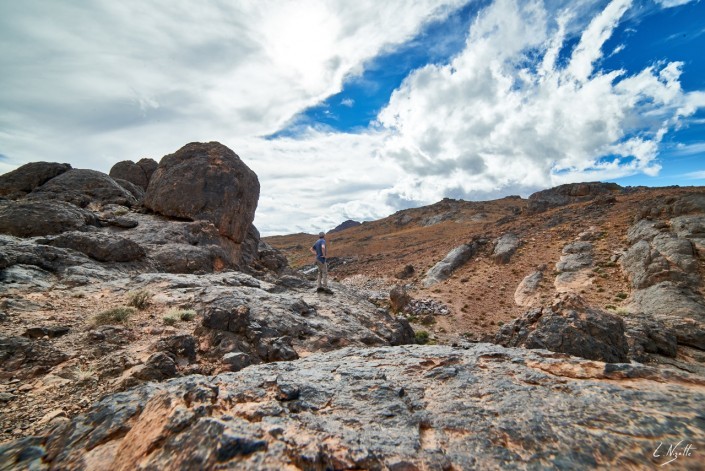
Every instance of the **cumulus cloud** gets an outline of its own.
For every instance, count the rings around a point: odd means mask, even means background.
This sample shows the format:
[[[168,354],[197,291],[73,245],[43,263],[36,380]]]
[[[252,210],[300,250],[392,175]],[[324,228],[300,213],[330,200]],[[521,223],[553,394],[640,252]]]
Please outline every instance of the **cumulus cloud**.
[[[115,2],[106,0],[47,2],[31,0],[20,2],[3,2],[0,6],[0,40],[3,68],[0,78],[0,127],[3,131],[0,149],[18,164],[35,159],[56,159],[103,170],[119,160],[172,150],[191,140],[224,140],[229,137],[266,135],[276,131],[296,113],[340,91],[344,79],[361,71],[364,63],[387,49],[411,39],[426,22],[445,17],[460,4],[460,0],[404,2],[402,9],[399,2],[302,0],[294,2],[260,1],[225,2],[218,0],[199,2]]]
[[[416,71],[406,79],[379,116],[380,125],[394,134],[385,144],[383,155],[398,162],[410,175],[391,190],[408,199],[433,201],[452,189],[469,195],[491,192],[501,189],[522,193],[525,188],[542,187],[574,181],[615,178],[640,172],[653,176],[659,171],[658,152],[664,134],[704,105],[701,92],[685,93],[678,82],[684,65],[678,61],[653,65],[631,76],[625,70],[600,71],[599,62],[604,55],[604,44],[631,4],[630,0],[613,0],[586,25],[577,45],[570,51],[564,51],[566,29],[574,27],[575,14],[568,7],[552,16],[540,1],[497,0],[479,15],[471,27],[466,48],[446,66],[430,65]],[[561,65],[560,54],[568,56],[567,63]]]

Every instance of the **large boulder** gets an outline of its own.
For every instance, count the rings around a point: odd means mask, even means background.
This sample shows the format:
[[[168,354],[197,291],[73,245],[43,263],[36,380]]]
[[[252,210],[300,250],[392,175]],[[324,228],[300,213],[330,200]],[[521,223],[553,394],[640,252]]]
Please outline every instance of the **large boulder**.
[[[69,202],[80,207],[86,207],[92,203],[100,205],[115,204],[131,207],[137,203],[135,197],[106,174],[94,170],[78,169],[71,169],[52,179],[28,195],[26,199],[43,201],[50,200],[57,200]]]
[[[669,462],[679,469],[702,469],[702,458],[696,444],[705,441],[705,423],[701,420],[704,397],[702,377],[686,373],[669,371],[637,364],[606,364],[548,353],[478,343],[465,350],[446,346],[415,346],[344,349],[286,362],[250,366],[238,372],[209,377],[194,374],[162,383],[148,383],[121,393],[107,396],[78,416],[49,428],[45,433],[0,445],[0,469],[198,469],[369,469],[373,470],[510,469],[654,469]],[[675,447],[680,455],[667,456],[668,446]]]
[[[578,297],[570,295],[561,299],[553,306],[533,309],[527,312],[521,317],[502,327],[495,337],[495,342],[503,346],[520,347],[535,349],[539,348],[606,362],[624,362],[628,360],[628,348],[623,320],[618,316],[589,307]]]
[[[511,257],[516,251],[520,245],[520,240],[516,234],[510,233],[505,233],[495,241],[495,245],[492,257],[495,262],[501,264],[505,264],[509,263]]]
[[[244,240],[253,220],[259,196],[260,187],[256,174],[244,164],[232,150],[217,142],[208,143],[192,143],[183,147],[173,154],[163,157],[148,186],[144,203],[146,207],[162,215],[193,220],[206,220],[214,223],[222,235],[240,243]]]
[[[0,233],[8,234],[20,237],[30,237],[57,234],[68,231],[79,230],[90,224],[97,224],[97,219],[93,213],[62,201],[22,201],[16,202],[6,201],[0,203]]]
[[[17,199],[31,192],[53,178],[71,169],[71,165],[66,163],[40,162],[33,162],[24,165],[10,172],[0,175],[0,196],[10,199]]]
[[[127,160],[116,163],[111,169],[109,174],[112,178],[125,180],[141,188],[146,191],[150,180],[154,172],[158,166],[157,162],[152,159],[144,158],[136,163],[130,160]]]

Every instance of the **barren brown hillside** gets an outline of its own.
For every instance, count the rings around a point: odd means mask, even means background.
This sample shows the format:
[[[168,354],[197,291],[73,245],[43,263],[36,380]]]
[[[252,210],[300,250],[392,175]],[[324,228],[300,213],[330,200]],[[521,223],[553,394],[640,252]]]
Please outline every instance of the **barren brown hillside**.
[[[590,305],[617,312],[630,301],[630,288],[626,276],[615,261],[628,247],[626,240],[627,230],[636,220],[660,205],[672,203],[684,195],[704,192],[704,187],[679,187],[657,188],[636,187],[613,192],[612,197],[575,203],[532,214],[528,209],[529,200],[516,197],[480,202],[445,199],[433,205],[400,211],[386,218],[327,235],[329,257],[336,258],[331,265],[330,273],[333,279],[340,281],[362,278],[383,286],[406,285],[413,299],[435,299],[451,308],[449,316],[435,316],[435,322],[424,326],[414,322],[415,330],[428,329],[438,342],[452,342],[461,337],[475,340],[496,332],[499,326],[517,317],[528,309],[515,303],[515,290],[523,278],[545,265],[544,276],[538,291],[538,305],[549,304],[556,293],[554,271],[563,247],[588,230],[594,247],[594,265],[589,282],[574,288]],[[469,262],[457,269],[449,279],[427,288],[422,283],[427,271],[456,246],[480,238],[490,241]],[[318,236],[302,233],[264,238],[268,243],[284,252],[295,269],[313,263],[309,248]],[[510,232],[520,237],[521,245],[506,265],[495,262],[491,256],[495,238]],[[407,264],[414,266],[414,274],[406,280],[395,277]]]

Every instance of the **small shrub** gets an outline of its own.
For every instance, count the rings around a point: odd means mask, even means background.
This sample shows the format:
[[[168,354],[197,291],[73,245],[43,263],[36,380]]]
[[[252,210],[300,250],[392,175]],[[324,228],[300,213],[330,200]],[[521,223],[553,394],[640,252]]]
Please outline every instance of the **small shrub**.
[[[171,326],[175,325],[178,321],[178,319],[175,315],[171,314],[168,314],[163,317],[163,323],[166,325]]]
[[[123,324],[127,323],[129,319],[136,311],[134,308],[123,306],[111,309],[102,312],[93,317],[93,325],[106,325],[118,323]]]
[[[618,299],[623,300],[627,298],[629,296],[626,293],[620,292],[615,295],[615,297]]]
[[[625,316],[629,314],[629,312],[626,308],[620,307],[621,308],[617,308],[616,312],[618,315]]]
[[[601,293],[605,291],[606,290],[602,287],[598,287],[597,290],[597,292]]]
[[[608,305],[607,304],[606,309],[612,310],[616,310],[616,306],[612,305]]]
[[[179,319],[183,321],[189,321],[193,320],[196,316],[196,312],[193,310],[179,310],[178,315]]]
[[[141,290],[136,292],[128,293],[128,305],[136,308],[142,310],[148,306],[153,295],[151,292],[145,290]]]
[[[415,340],[417,344],[427,344],[429,340],[430,337],[428,332],[424,330],[420,330],[420,331],[415,332]]]
[[[497,321],[497,325],[501,327],[502,326],[504,325],[504,322],[502,321]]]

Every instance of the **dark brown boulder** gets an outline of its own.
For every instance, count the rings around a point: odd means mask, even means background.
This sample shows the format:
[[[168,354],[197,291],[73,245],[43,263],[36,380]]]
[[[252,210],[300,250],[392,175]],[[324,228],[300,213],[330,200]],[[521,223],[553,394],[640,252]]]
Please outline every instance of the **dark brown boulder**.
[[[53,178],[71,169],[71,165],[66,163],[36,162],[32,162],[24,165],[10,172],[0,175],[0,195],[9,199],[16,199],[23,196],[37,188]]]
[[[111,169],[109,174],[112,178],[125,180],[145,190],[146,190],[152,175],[158,166],[157,162],[152,159],[144,158],[136,163],[130,160],[127,160],[116,163]]]
[[[255,173],[245,165],[233,151],[218,142],[191,143],[162,159],[149,184],[144,203],[146,207],[162,215],[193,220],[206,220],[214,223],[222,235],[238,243],[244,240],[253,220],[259,196],[259,182]]]
[[[19,237],[29,237],[58,234],[63,232],[81,229],[88,224],[97,224],[97,219],[93,213],[62,201],[22,201],[18,202],[6,201],[0,205],[0,233],[10,234]]]
[[[26,199],[35,200],[57,200],[66,201],[80,207],[87,207],[90,203],[107,204],[117,204],[130,207],[136,204],[137,200],[127,191],[106,174],[94,170],[76,169],[71,169],[52,179],[28,195]]]
[[[495,342],[506,347],[522,347],[532,349],[545,349],[593,360],[615,363],[628,361],[628,352],[629,348],[625,334],[624,322],[619,316],[588,307],[578,296],[570,295],[550,307],[539,308],[528,311],[521,317],[502,327],[495,337]]]
[[[127,180],[119,178],[114,178],[115,182],[119,184],[122,188],[126,190],[139,202],[143,201],[145,193],[145,191],[142,187],[135,184]]]

